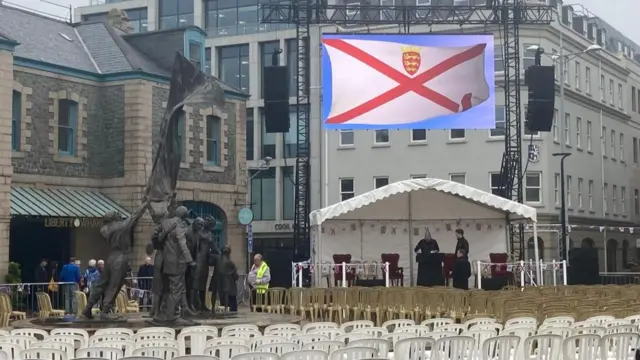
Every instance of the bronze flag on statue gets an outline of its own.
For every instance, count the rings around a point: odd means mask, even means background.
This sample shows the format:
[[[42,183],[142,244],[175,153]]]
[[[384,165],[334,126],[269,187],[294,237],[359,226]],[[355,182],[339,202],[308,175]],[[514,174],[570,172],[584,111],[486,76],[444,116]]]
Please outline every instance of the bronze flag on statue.
[[[206,105],[224,107],[224,92],[216,79],[203,73],[178,52],[173,65],[169,96],[160,127],[160,140],[156,152],[152,170],[145,192],[145,197],[149,200],[151,215],[156,219],[162,217],[166,212],[171,199],[176,189],[182,153],[186,147],[180,145],[178,130],[180,116],[185,105]]]

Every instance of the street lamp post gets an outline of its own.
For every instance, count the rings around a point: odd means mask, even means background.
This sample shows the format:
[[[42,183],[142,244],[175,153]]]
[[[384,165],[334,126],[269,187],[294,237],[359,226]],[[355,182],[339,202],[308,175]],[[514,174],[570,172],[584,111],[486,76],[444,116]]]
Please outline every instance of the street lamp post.
[[[561,237],[559,245],[563,245],[563,250],[561,255],[563,260],[568,260],[569,242],[568,240],[567,225],[566,196],[565,187],[565,175],[564,160],[568,157],[572,155],[571,153],[553,153],[552,156],[556,157],[560,157],[560,173],[561,179],[560,183],[561,201]]]

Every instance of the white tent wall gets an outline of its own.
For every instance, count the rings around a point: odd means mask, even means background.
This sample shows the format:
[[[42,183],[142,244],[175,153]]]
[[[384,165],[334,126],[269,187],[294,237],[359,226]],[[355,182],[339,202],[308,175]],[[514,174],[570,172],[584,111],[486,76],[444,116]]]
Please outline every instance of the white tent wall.
[[[414,285],[417,278],[417,266],[415,259],[414,247],[424,236],[427,227],[433,238],[437,240],[441,253],[453,253],[456,245],[456,239],[455,235],[456,221],[447,222],[439,221],[426,222],[422,221],[413,222],[411,230],[408,221],[339,221],[329,220],[323,224],[324,232],[322,239],[319,262],[326,262],[333,263],[333,254],[352,254],[352,262],[376,261],[381,264],[381,253],[398,253],[400,257],[399,266],[404,268],[404,286]],[[470,262],[478,260],[489,262],[489,253],[502,253],[507,252],[507,242],[504,219],[484,220],[475,220],[469,219],[460,221],[460,228],[465,231],[465,237],[470,241]],[[382,271],[378,268],[378,277],[382,279]],[[451,231],[447,230],[447,225],[451,225]],[[477,226],[481,226],[481,230],[477,230]]]

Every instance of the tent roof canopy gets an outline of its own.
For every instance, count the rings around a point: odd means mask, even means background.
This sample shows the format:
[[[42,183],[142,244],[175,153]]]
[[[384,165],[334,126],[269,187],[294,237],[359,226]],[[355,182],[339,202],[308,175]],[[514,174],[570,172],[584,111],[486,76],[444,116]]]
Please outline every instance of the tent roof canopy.
[[[342,202],[314,211],[310,215],[311,226],[317,226],[328,220],[412,220],[416,221],[433,220],[480,219],[501,219],[508,213],[536,222],[537,220],[536,209],[466,185],[442,179],[425,178],[400,181],[368,192]]]

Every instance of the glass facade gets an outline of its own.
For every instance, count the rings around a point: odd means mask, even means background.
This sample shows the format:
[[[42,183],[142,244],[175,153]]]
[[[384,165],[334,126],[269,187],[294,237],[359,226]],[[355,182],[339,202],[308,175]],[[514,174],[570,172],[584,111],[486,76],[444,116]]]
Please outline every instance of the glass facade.
[[[276,177],[275,168],[272,167],[266,170],[253,170],[250,172],[251,182],[251,208],[254,214],[254,220],[276,220]]]
[[[190,26],[194,24],[194,0],[159,0],[159,29],[162,30]]]
[[[287,39],[286,43],[287,65],[288,69],[289,92],[291,97],[297,96],[298,83],[298,77],[297,62],[298,58],[297,49],[297,39]],[[308,60],[306,64],[308,70]],[[306,58],[308,59],[308,55]]]
[[[276,158],[276,135],[278,134],[272,133],[267,133],[265,123],[264,111],[262,108],[261,115],[261,143],[262,145],[261,158],[269,157]]]
[[[265,66],[279,65],[278,58],[277,56],[275,64],[273,62],[273,53],[278,50],[280,46],[278,41],[274,41],[272,42],[265,42],[260,44],[260,50],[261,54],[260,63],[262,68],[267,67]],[[264,80],[264,76],[265,75],[261,74],[261,93],[264,98],[264,91],[265,91],[263,82]]]
[[[218,55],[219,59],[218,64],[218,78],[229,85],[244,92],[249,93],[249,45],[247,44],[233,46],[223,47],[218,48]]]
[[[134,9],[128,9],[124,10],[128,17],[134,33],[146,32],[147,30],[148,15],[147,8],[136,8]],[[103,22],[108,20],[108,13],[104,13],[88,14],[82,16],[82,22]]]
[[[282,168],[283,177],[282,212],[282,220],[294,220],[295,202],[295,176],[294,167],[289,166]]]
[[[212,48],[208,47],[206,48],[205,49],[205,63],[204,72],[209,75],[212,75],[212,71],[211,66],[212,56],[211,49]]]
[[[290,24],[260,24],[259,19],[259,12],[258,8],[260,3],[268,3],[273,0],[204,0],[205,14],[205,28],[209,36],[230,36],[272,31],[283,29],[293,28],[296,25]],[[284,1],[281,3],[288,3]]]
[[[297,109],[295,105],[290,107],[289,114],[289,123],[290,125],[288,133],[284,133],[283,140],[283,156],[286,158],[293,158],[297,157],[298,130],[297,125]]]

